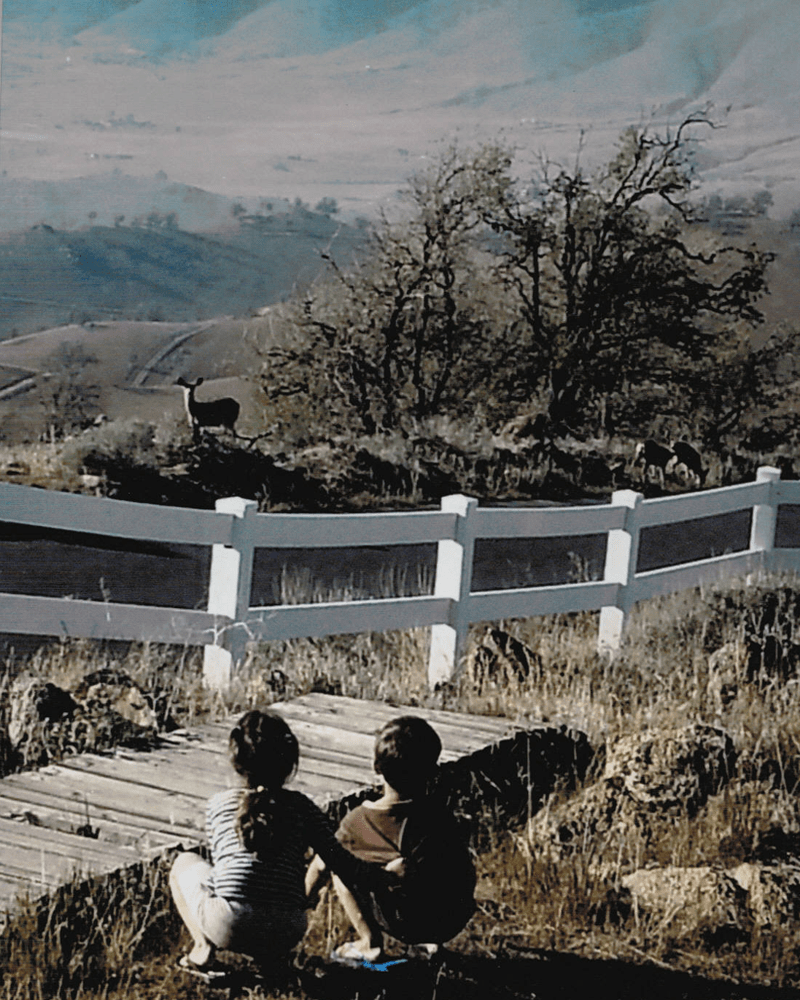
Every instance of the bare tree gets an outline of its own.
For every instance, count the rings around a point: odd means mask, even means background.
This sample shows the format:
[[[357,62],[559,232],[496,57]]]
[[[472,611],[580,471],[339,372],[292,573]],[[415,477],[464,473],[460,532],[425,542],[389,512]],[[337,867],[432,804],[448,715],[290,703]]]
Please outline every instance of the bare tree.
[[[93,379],[91,369],[99,361],[95,356],[87,352],[80,342],[63,342],[47,360],[49,371],[46,378],[42,401],[50,440],[60,439],[72,432],[90,426],[99,414],[100,387]]]

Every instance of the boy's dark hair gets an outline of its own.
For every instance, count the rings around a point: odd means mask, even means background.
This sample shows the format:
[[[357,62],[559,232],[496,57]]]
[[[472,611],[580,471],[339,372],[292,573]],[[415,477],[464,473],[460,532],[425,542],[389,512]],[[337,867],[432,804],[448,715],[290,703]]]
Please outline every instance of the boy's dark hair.
[[[442,747],[438,734],[424,719],[414,716],[401,716],[387,723],[378,733],[375,744],[374,763],[375,771],[383,777],[388,784],[402,796],[409,798],[424,793],[429,782],[436,772],[437,763]]]
[[[247,789],[243,794],[235,822],[243,847],[259,855],[279,839],[282,833],[282,811],[276,807],[275,795],[296,769],[299,759],[299,743],[285,720],[275,712],[253,710],[244,714],[230,734],[229,749],[233,768],[247,782]]]

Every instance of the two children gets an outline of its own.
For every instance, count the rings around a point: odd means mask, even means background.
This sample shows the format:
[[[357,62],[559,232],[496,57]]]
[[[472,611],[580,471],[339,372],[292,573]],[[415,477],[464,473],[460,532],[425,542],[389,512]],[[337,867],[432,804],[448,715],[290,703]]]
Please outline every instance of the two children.
[[[169,883],[177,908],[192,937],[193,947],[180,963],[190,969],[210,969],[216,947],[249,954],[267,966],[284,959],[305,933],[308,899],[327,872],[358,937],[335,951],[333,958],[346,961],[376,961],[382,954],[384,931],[406,943],[441,943],[462,930],[474,910],[474,867],[451,814],[427,796],[441,748],[437,734],[424,720],[407,715],[382,728],[375,745],[375,767],[383,782],[383,795],[375,802],[364,802],[345,817],[335,835],[321,810],[302,793],[282,787],[298,766],[299,744],[285,721],[274,712],[246,712],[230,735],[230,760],[242,786],[217,793],[209,800],[206,817],[211,863],[194,853],[182,853],[174,860]],[[315,855],[307,869],[305,859],[309,848]]]

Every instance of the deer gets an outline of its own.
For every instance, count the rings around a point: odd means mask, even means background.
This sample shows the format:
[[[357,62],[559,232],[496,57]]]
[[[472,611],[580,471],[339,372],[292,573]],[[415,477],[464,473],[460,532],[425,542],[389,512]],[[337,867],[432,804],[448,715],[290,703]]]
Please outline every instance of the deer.
[[[183,390],[185,407],[191,428],[196,433],[203,427],[221,427],[229,429],[235,437],[236,433],[234,426],[240,411],[240,405],[238,401],[230,396],[211,401],[202,402],[195,399],[195,390],[205,381],[201,376],[193,383],[179,376],[175,384],[181,386]]]
[[[647,479],[649,470],[652,468],[656,470],[662,489],[664,485],[668,466],[675,461],[676,456],[673,450],[663,446],[650,438],[636,445],[633,467],[642,464],[643,481]]]
[[[676,458],[675,467],[682,465],[686,468],[687,472],[695,476],[698,483],[701,488],[705,483],[707,471],[703,466],[701,455],[692,445],[683,440],[673,441],[671,446]]]

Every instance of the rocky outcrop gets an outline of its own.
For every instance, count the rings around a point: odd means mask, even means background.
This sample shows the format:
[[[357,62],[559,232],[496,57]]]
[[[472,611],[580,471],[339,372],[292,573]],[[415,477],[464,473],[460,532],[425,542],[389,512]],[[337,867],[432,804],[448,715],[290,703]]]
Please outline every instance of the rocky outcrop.
[[[649,935],[662,937],[676,944],[702,943],[708,947],[748,938],[755,928],[764,931],[797,921],[800,916],[800,860],[768,864],[748,862],[727,870],[712,866],[649,868],[635,871],[621,878],[621,886],[639,920],[645,922]]]
[[[755,925],[764,929],[781,926],[788,922],[795,923],[800,917],[800,859],[768,864],[749,862],[743,863],[727,872],[747,894],[748,912]]]
[[[736,754],[732,739],[722,730],[707,725],[691,724],[681,728],[626,736],[616,742],[608,752],[602,779],[629,797],[639,808],[651,811],[694,814],[713,795],[720,791],[732,775],[736,760]]]
[[[674,817],[682,815],[691,816],[725,785],[732,774],[736,756],[732,740],[721,730],[708,726],[693,724],[681,728],[637,734],[620,739],[607,750],[606,762],[601,778],[559,804],[547,808],[536,815],[529,824],[529,836],[536,852],[554,862],[573,852],[595,853],[615,856],[625,866],[634,862],[626,853],[630,830],[635,827],[644,835],[645,842]]]
[[[156,716],[140,687],[123,671],[107,668],[92,673],[83,678],[73,690],[68,691],[27,672],[18,675],[11,684],[8,693],[8,719],[7,734],[11,766],[40,766],[67,754],[103,749],[117,745],[152,739],[158,730]]]
[[[518,639],[501,629],[489,625],[475,644],[470,648],[465,661],[465,674],[478,692],[482,692],[489,686],[505,687],[511,682],[523,683],[529,680],[534,681],[542,680],[543,666],[541,657]]]
[[[72,719],[77,705],[70,693],[55,685],[24,671],[16,677],[11,684],[8,697],[9,704],[8,739],[13,748],[18,748],[50,724],[59,723]]]
[[[648,936],[663,938],[675,943],[692,942],[711,947],[745,938],[749,934],[750,924],[746,891],[737,880],[727,873],[709,866],[700,866],[691,868],[669,867],[638,870],[622,878],[622,886],[629,894],[638,918],[646,923]]]
[[[604,886],[608,911],[621,918],[632,917],[648,938],[679,947],[713,947],[749,940],[753,933],[794,923],[800,918],[800,864],[796,807],[786,786],[772,781],[743,782],[732,740],[722,728],[692,723],[683,727],[626,736],[608,746],[602,775],[570,797],[550,801],[528,824],[528,839],[532,852],[542,863],[555,865],[579,857],[596,885]],[[743,839],[734,820],[728,845],[719,841],[708,844],[708,862],[685,867],[653,861],[673,856],[675,823],[680,819],[684,832],[701,811],[721,808],[733,818],[756,796],[768,796],[772,809],[770,823],[762,828],[747,828]],[[737,864],[730,859],[737,856],[749,858]],[[727,804],[716,798],[724,790]],[[643,866],[642,857],[652,859]]]
[[[128,674],[121,670],[110,668],[105,668],[86,675],[75,689],[74,694],[86,714],[93,716],[102,716],[113,713],[143,730],[155,730],[157,726],[155,714],[141,689]]]

